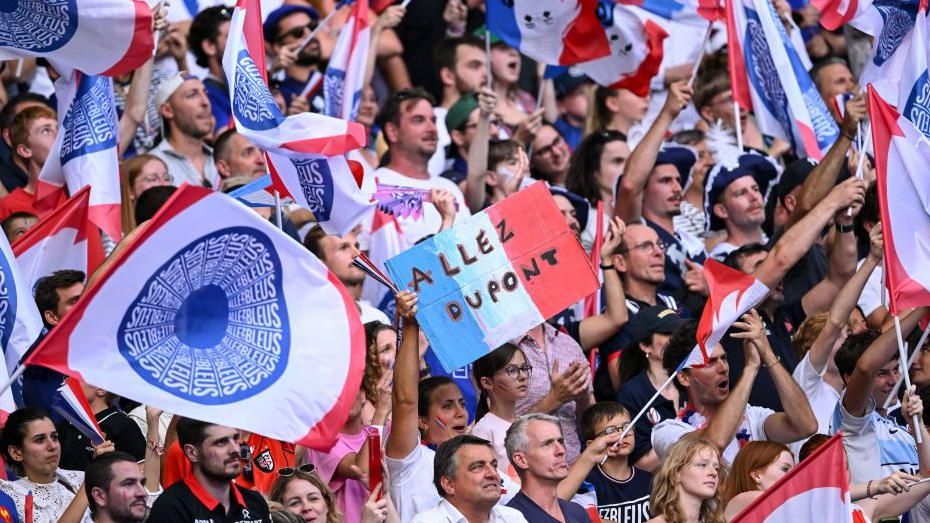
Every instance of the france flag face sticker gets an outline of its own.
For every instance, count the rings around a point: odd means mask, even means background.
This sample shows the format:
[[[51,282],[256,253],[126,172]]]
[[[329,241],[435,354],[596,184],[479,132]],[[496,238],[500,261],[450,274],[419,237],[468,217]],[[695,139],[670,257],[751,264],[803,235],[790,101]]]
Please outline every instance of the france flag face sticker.
[[[0,46],[7,46],[38,53],[48,53],[59,49],[72,38],[78,26],[77,5],[76,0],[3,0],[0,4]]]
[[[118,329],[117,341],[120,352],[138,374],[149,383],[189,401],[215,405],[241,400],[262,391],[276,381],[287,363],[290,341],[287,306],[282,287],[280,259],[268,236],[259,230],[247,227],[231,227],[196,239],[170,257],[148,280],[127,309]]]

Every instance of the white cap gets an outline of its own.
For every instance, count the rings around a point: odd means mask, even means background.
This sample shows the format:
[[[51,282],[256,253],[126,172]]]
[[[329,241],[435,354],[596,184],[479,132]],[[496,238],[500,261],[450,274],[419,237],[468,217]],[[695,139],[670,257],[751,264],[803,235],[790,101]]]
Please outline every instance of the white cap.
[[[197,77],[187,72],[183,71],[171,77],[163,79],[160,83],[155,96],[155,100],[156,108],[160,108],[186,80],[197,79]]]

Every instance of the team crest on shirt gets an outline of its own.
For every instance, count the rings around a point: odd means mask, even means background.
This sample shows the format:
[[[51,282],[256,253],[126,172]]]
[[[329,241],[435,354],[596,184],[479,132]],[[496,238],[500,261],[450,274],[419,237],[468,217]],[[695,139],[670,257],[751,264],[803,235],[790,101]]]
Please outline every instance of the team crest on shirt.
[[[266,449],[253,458],[253,460],[258,469],[265,473],[272,473],[275,469],[274,459],[269,449]]]
[[[655,408],[652,407],[647,411],[646,416],[649,422],[653,425],[658,424],[661,420],[661,416]]]

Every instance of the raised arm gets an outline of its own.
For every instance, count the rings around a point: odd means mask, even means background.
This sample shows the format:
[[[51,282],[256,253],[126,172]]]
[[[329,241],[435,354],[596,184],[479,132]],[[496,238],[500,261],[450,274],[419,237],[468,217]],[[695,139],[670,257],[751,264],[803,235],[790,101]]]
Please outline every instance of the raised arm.
[[[397,353],[394,370],[394,382],[392,406],[392,427],[387,440],[385,452],[386,456],[393,459],[402,459],[407,457],[419,443],[418,424],[418,413],[419,357],[418,346],[419,328],[415,317],[418,297],[409,291],[404,290],[396,295],[396,305],[398,313],[403,319],[402,341]]]
[[[467,159],[467,174],[465,196],[468,206],[472,213],[478,213],[483,207],[487,198],[486,183],[486,174],[488,165],[488,154],[490,135],[490,119],[496,107],[497,101],[496,95],[489,89],[485,87],[479,91],[477,98],[479,102],[479,116],[475,135],[470,146]]]
[[[130,145],[140,124],[144,121],[149,99],[149,94],[155,57],[153,56],[134,72],[126,100],[124,111],[119,121],[118,130],[118,136],[119,140],[118,151],[121,158]],[[152,30],[156,35],[164,31],[168,26],[166,18],[166,7],[164,2],[159,2],[153,10],[153,21]]]
[[[832,248],[829,259],[828,270],[825,278],[807,292],[802,298],[802,306],[806,314],[810,315],[828,308],[835,299],[840,288],[855,274],[857,257],[857,242],[853,230],[853,217],[848,214],[846,210],[842,209],[835,216],[836,229]],[[853,215],[858,213],[858,208],[854,207]]]
[[[669,128],[676,117],[690,102],[693,90],[682,80],[672,84],[669,88],[667,98],[658,116],[643,138],[633,150],[628,159],[617,190],[615,210],[614,215],[628,223],[636,222],[641,218],[643,193],[649,176],[654,166],[660,147]]]
[[[864,200],[865,187],[863,182],[855,178],[850,178],[834,188],[817,206],[800,221],[785,232],[756,270],[753,275],[771,289],[780,282],[791,267],[809,250],[833,215],[840,210],[856,204],[861,204]]]
[[[145,413],[147,424],[147,435],[146,433],[147,444],[144,458],[143,471],[146,483],[146,489],[150,492],[158,492],[160,489],[162,455],[164,454],[164,449],[159,441],[159,434],[160,418],[162,414],[162,410],[149,406],[145,406]]]
[[[843,408],[852,415],[859,417],[863,416],[874,386],[874,377],[884,365],[888,363],[898,349],[895,332],[893,328],[885,331],[877,338],[859,358],[855,367],[846,384],[846,391],[843,396]],[[927,308],[917,308],[901,320],[902,337],[906,337],[916,326],[921,317],[927,312]]]
[[[858,298],[875,268],[882,262],[882,241],[881,226],[875,226],[870,233],[870,249],[869,253],[856,273],[843,286],[837,295],[830,309],[826,323],[811,347],[808,356],[811,366],[816,372],[822,373],[827,364],[834,344],[847,323],[849,317],[856,305]]]
[[[615,216],[605,236],[601,251],[601,264],[603,268],[604,279],[603,286],[605,293],[605,308],[604,312],[582,320],[579,326],[579,343],[583,350],[587,350],[604,342],[617,332],[628,320],[628,311],[625,301],[625,295],[619,273],[613,268],[612,259],[612,254],[621,241],[625,230],[625,223]]]
[[[559,482],[557,490],[559,499],[571,500],[594,467],[601,462],[608,454],[611,447],[619,441],[620,432],[601,435],[587,445],[579,457],[570,468],[567,476]],[[633,434],[631,430],[624,438],[628,440],[631,447],[633,443]]]
[[[384,30],[396,27],[401,21],[406,13],[406,9],[399,5],[392,5],[385,9],[378,17],[371,30],[369,47],[364,80],[364,85],[370,84],[374,71],[375,64],[378,57],[378,50],[382,35]]]
[[[787,219],[786,228],[795,224],[823,200],[835,185],[853,138],[857,132],[859,122],[864,119],[866,112],[865,96],[859,95],[846,103],[845,114],[839,136],[819,164],[814,167],[801,186],[797,199],[797,204]]]

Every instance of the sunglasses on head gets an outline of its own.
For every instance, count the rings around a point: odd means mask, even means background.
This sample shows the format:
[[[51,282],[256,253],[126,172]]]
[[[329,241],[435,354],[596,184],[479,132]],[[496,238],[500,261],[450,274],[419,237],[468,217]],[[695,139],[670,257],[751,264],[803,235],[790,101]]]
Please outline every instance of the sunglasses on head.
[[[312,462],[295,467],[285,467],[278,469],[278,475],[282,477],[289,477],[293,476],[299,472],[310,474],[315,472],[315,466]]]

